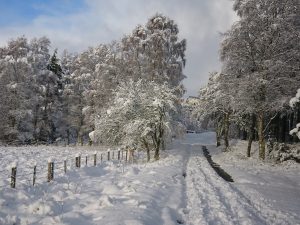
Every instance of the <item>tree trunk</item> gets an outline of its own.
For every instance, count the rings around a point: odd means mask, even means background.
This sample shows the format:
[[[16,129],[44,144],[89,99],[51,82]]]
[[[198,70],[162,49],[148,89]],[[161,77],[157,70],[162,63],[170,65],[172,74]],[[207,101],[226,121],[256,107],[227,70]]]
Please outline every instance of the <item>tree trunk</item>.
[[[238,139],[243,139],[241,138],[242,134],[241,136],[241,131],[240,127],[237,127],[237,130],[238,134],[237,135]]]
[[[67,129],[67,143],[68,147],[70,143],[70,131],[71,130]]]
[[[150,153],[150,149],[148,147],[146,151],[147,151],[147,162],[149,162],[151,158]]]
[[[225,113],[224,116],[224,135],[225,151],[227,151],[229,147],[228,133],[229,135],[229,115],[230,115],[229,113]]]
[[[280,142],[285,142],[286,140],[286,115],[285,115],[281,117],[280,122],[281,120],[280,127]]]
[[[84,146],[83,145],[83,136],[81,132],[81,129],[77,131],[77,140],[76,145]]]
[[[264,117],[263,112],[259,112],[258,116],[257,117],[257,125],[258,131],[259,147],[259,158],[263,160],[265,159],[265,142],[264,131],[263,133],[264,129]]]
[[[289,131],[293,129],[294,128],[293,124],[294,126],[294,119],[295,115],[294,114],[296,113],[292,112],[289,116],[288,122],[289,120],[288,129],[288,133],[287,131],[289,143],[292,143],[293,141],[293,136],[291,135],[289,135]]]
[[[243,130],[242,132],[243,136],[242,135],[242,140],[247,140],[247,136],[249,135],[247,131]]]
[[[222,123],[219,121],[217,121],[217,126],[216,135],[216,139],[217,143],[216,144],[218,148],[221,144],[221,140],[222,128]]]
[[[77,141],[78,145],[83,146],[83,137],[80,133],[80,135],[78,135],[78,140]]]
[[[159,134],[159,138],[158,136],[157,141],[155,147],[154,159],[157,160],[161,159],[160,158],[160,149],[162,137],[161,136],[162,134],[160,130]]]
[[[294,129],[299,122],[300,124],[300,106],[297,110],[297,108],[293,111],[296,113],[294,113],[295,115],[293,127]],[[293,135],[293,142],[299,142],[300,139],[295,135]]]
[[[161,144],[161,148],[162,150],[166,150],[166,147],[164,139],[162,139]]]
[[[79,127],[77,139],[77,144],[81,145],[82,147],[83,145],[83,129],[84,119],[84,115],[82,115],[82,112],[80,116]],[[81,108],[81,113],[82,111],[82,106]]]
[[[159,160],[160,157],[159,152],[159,147],[158,145],[155,149],[154,158],[155,160]]]
[[[143,143],[146,149],[147,155],[147,162],[151,161],[150,160],[150,150],[148,142],[143,138]]]
[[[281,140],[281,123],[280,112],[277,118],[277,124],[276,135],[276,139],[279,143]]]
[[[34,142],[37,143],[38,141],[37,127],[38,121],[39,105],[36,105],[34,111],[33,126],[33,134]]]
[[[250,120],[251,118],[251,123],[250,127],[251,126],[249,131],[248,133],[249,135],[248,140],[247,153],[247,157],[250,157],[251,155],[251,151],[252,143],[254,138],[255,132],[255,117],[252,113]]]
[[[164,137],[164,133],[163,120],[164,114],[163,109],[160,113],[160,122],[157,129],[157,132],[155,132],[155,141],[156,141],[155,145],[155,149],[154,158],[155,160],[159,160],[160,156],[160,148],[162,144]],[[157,133],[158,131],[158,135],[157,137]]]

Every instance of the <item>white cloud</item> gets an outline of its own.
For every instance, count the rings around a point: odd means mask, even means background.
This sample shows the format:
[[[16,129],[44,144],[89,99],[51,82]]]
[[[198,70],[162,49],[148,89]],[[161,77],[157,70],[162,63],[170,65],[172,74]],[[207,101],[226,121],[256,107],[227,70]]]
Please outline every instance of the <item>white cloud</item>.
[[[179,26],[180,36],[187,39],[188,48],[187,51],[187,62],[185,73],[188,77],[184,82],[188,91],[187,95],[196,95],[199,87],[205,84],[207,80],[208,72],[219,69],[220,65],[218,61],[219,32],[223,32],[227,30],[236,18],[232,9],[232,2],[228,0],[189,0],[185,1],[179,0],[154,0],[150,1],[144,0],[114,0],[110,1],[100,0],[85,0],[89,10],[58,16],[40,16],[34,19],[31,23],[21,27],[16,26],[4,28],[0,28],[0,44],[3,45],[10,39],[24,34],[27,38],[46,36],[50,38],[53,47],[58,47],[60,50],[65,49],[72,51],[80,51],[90,46],[94,46],[101,43],[106,43],[116,39],[120,39],[123,35],[130,32],[138,24],[145,24],[148,18],[157,12],[161,12],[174,20]]]

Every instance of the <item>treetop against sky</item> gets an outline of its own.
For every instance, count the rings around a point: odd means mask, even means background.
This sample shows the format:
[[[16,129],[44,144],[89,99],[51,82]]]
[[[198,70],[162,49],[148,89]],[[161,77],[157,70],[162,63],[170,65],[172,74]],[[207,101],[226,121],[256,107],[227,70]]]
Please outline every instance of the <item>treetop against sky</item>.
[[[9,39],[24,35],[28,38],[46,36],[51,40],[53,49],[58,48],[60,53],[64,49],[71,51],[81,51],[85,49],[89,46],[94,46],[101,43],[107,43],[113,40],[120,39],[123,35],[131,32],[137,24],[145,24],[148,18],[152,16],[157,12],[162,13],[174,20],[178,24],[181,38],[187,39],[187,64],[184,72],[187,77],[184,82],[187,89],[187,95],[197,95],[200,86],[206,84],[208,77],[208,72],[220,69],[218,53],[220,38],[220,32],[225,32],[236,19],[235,14],[232,9],[232,2],[228,0],[203,0],[199,1],[193,0],[186,1],[174,0],[168,0],[164,1],[156,0],[149,1],[143,0],[133,0],[129,1],[121,0],[108,1],[84,0],[28,0],[24,1],[18,0],[1,0],[0,7],[3,9],[0,15],[0,44],[5,45]]]

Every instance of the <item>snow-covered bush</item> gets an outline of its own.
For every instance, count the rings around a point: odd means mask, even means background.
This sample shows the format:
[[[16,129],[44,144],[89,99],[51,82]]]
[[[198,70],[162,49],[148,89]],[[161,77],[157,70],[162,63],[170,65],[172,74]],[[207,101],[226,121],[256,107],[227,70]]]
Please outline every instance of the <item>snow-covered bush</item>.
[[[172,89],[169,88],[167,84],[158,84],[155,82],[146,82],[143,80],[138,80],[137,82],[131,81],[121,83],[117,89],[112,103],[109,108],[96,118],[95,135],[95,141],[111,145],[120,145],[132,148],[142,148],[147,150],[148,160],[150,160],[150,150],[155,150],[155,159],[159,159],[159,152],[164,146],[167,141],[171,140],[172,133],[179,124],[179,123],[173,120],[174,117],[177,111],[176,102],[178,100]]]
[[[296,162],[300,162],[300,151],[299,146],[295,146],[293,145],[291,146],[284,143],[273,142],[272,145],[268,145],[269,155],[268,153],[268,158],[277,162],[281,162],[289,160],[295,160]]]

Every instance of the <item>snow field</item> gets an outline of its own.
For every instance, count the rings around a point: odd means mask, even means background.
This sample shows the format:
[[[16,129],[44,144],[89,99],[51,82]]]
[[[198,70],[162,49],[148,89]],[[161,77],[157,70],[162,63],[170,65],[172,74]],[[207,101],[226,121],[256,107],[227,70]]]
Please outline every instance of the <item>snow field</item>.
[[[105,147],[65,147],[43,146],[31,147],[0,147],[0,161],[1,165],[0,172],[0,187],[3,188],[10,186],[11,169],[17,165],[17,187],[23,184],[29,185],[32,184],[33,170],[34,166],[36,166],[37,182],[42,183],[47,180],[47,167],[49,162],[54,162],[54,176],[60,176],[64,174],[64,162],[66,159],[67,167],[67,171],[75,169],[75,158],[81,156],[81,167],[90,166],[94,166],[94,155],[97,154],[97,158],[96,163],[100,164],[102,155],[103,162],[107,160],[107,152]],[[118,156],[118,150],[110,150],[110,158],[116,160]],[[135,155],[138,157],[143,157],[143,155]],[[125,151],[123,154],[123,160],[125,157]],[[87,158],[87,165],[86,162],[86,156]]]
[[[240,142],[232,143],[232,151],[223,154],[220,148],[214,148],[215,136],[213,132],[198,134],[188,134],[185,139],[175,141],[171,150],[164,151],[160,160],[155,162],[130,164],[116,161],[106,161],[94,167],[91,159],[89,166],[85,166],[84,159],[85,154],[93,155],[95,150],[85,152],[84,149],[50,147],[44,151],[39,151],[33,147],[23,148],[1,148],[0,155],[3,168],[9,167],[14,159],[18,160],[18,168],[24,168],[35,155],[37,164],[47,164],[48,157],[53,157],[56,162],[67,157],[73,160],[66,175],[62,171],[54,176],[54,180],[48,184],[45,180],[33,187],[30,182],[24,183],[17,183],[17,189],[9,188],[9,182],[5,188],[0,188],[0,224],[7,225],[14,224],[18,225],[29,224],[72,224],[77,225],[81,224],[92,225],[98,224],[123,225],[149,225],[172,224],[209,225],[228,224],[297,225],[300,220],[299,189],[300,191],[299,166],[291,163],[279,166],[257,161],[255,148],[251,159],[242,157],[244,144]],[[218,176],[208,163],[202,152],[202,144],[205,144],[210,152],[214,161],[233,177],[235,183],[228,183]],[[82,154],[82,169],[75,168],[75,156],[78,152]]]
[[[177,150],[172,150],[167,158],[163,158],[158,162],[147,164],[130,164],[120,163],[116,161],[104,162],[96,167],[83,167],[79,169],[73,167],[69,169],[65,176],[62,171],[54,176],[54,181],[49,183],[42,182],[33,187],[30,183],[26,184],[18,183],[16,190],[8,187],[0,190],[0,224],[6,225],[13,224],[118,224],[126,224],[130,225],[139,224],[176,224],[176,220],[182,220],[184,184],[184,179],[182,175],[183,161],[184,163],[183,155],[179,154]],[[38,153],[29,148],[29,149],[18,150],[19,155],[18,160],[22,163],[27,161],[26,157],[31,159],[33,151],[37,157],[37,161],[43,159],[46,163],[49,154],[54,155],[60,153],[48,150]],[[67,152],[62,152],[60,157],[56,156],[55,158],[63,158]],[[11,156],[17,150],[11,148]],[[10,154],[7,148],[5,156]],[[2,163],[10,161],[2,159]],[[75,151],[71,152],[75,157]],[[14,157],[7,156],[9,159]]]

